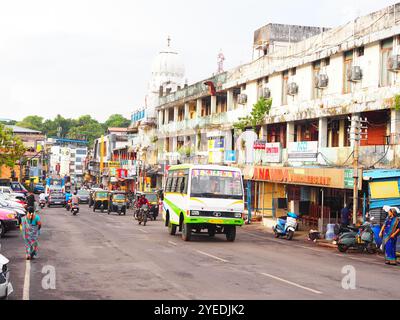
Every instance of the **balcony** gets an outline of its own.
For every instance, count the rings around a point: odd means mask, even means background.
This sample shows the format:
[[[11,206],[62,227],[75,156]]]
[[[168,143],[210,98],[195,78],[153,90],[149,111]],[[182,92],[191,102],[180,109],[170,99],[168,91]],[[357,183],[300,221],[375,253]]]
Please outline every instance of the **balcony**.
[[[171,122],[168,124],[160,126],[159,131],[162,134],[168,135],[187,130],[192,130],[203,129],[207,128],[235,123],[239,118],[244,117],[249,114],[250,110],[242,108],[237,109],[226,112],[210,115],[203,117],[198,117],[194,119],[187,119],[182,121],[176,122]]]

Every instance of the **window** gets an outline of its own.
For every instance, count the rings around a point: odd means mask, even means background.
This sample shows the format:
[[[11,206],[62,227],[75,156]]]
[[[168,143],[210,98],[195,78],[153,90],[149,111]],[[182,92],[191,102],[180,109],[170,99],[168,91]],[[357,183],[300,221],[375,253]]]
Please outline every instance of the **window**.
[[[167,180],[166,185],[166,192],[171,192],[172,180],[174,179],[171,177],[170,176]]]
[[[291,76],[295,76],[296,74],[296,68],[292,68],[290,71]]]
[[[178,179],[178,177],[174,177],[172,178],[171,187],[171,191],[169,192],[178,192],[177,188],[178,182],[179,177]]]
[[[358,57],[364,56],[364,47],[362,46],[363,47],[358,47],[356,50],[357,54],[357,58]]]
[[[178,121],[183,121],[184,119],[184,107],[182,106],[178,108]]]
[[[393,50],[393,38],[388,38],[390,39],[383,40],[381,43],[381,56],[380,61],[381,59],[380,70],[380,86],[389,86],[392,84],[393,76],[392,72],[389,71],[387,67],[389,58],[392,54]]]
[[[288,83],[289,75],[288,71],[284,71],[282,74],[282,105],[286,105],[288,104],[287,97],[287,93]]]
[[[174,122],[174,108],[169,108],[167,112],[168,112],[168,123]]]
[[[344,53],[344,73],[343,92],[344,94],[351,93],[352,91],[352,82],[348,79],[347,74],[352,67],[353,63],[353,51],[351,50]]]
[[[86,150],[84,149],[77,149],[76,152],[77,155],[86,155]]]

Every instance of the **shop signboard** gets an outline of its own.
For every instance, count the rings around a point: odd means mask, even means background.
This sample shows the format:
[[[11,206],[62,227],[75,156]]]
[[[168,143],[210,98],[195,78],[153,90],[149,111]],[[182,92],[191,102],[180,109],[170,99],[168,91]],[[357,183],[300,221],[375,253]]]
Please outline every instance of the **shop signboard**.
[[[109,168],[119,168],[121,165],[119,161],[108,161],[107,164]]]
[[[234,150],[228,150],[226,151],[225,152],[225,161],[223,162],[228,163],[235,163],[236,161],[236,151]]]
[[[288,145],[288,161],[291,162],[316,162],[318,157],[318,141],[304,141],[300,142],[290,142]]]
[[[353,169],[345,169],[344,172],[344,187],[348,189],[353,189],[354,187]]]
[[[281,157],[282,151],[281,145],[278,141],[277,143],[266,143],[265,148],[265,156],[263,162],[278,163],[282,162],[281,161]]]
[[[215,132],[212,132],[207,135],[208,141],[208,149],[209,161],[207,161],[211,164],[216,163],[222,163],[224,162],[225,146],[225,137],[220,133],[216,134]]]

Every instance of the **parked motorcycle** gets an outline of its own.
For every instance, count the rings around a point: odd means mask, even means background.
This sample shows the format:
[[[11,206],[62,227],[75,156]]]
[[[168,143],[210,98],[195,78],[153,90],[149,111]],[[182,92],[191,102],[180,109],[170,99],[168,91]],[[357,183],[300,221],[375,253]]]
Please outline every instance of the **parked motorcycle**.
[[[372,229],[372,224],[368,221],[364,223],[364,224],[357,228],[352,227],[348,227],[349,229],[348,231],[344,230],[344,232],[340,234],[337,242],[338,250],[341,252],[345,252],[352,247],[361,253],[365,251],[371,254],[376,253],[378,249],[374,237],[374,233]],[[373,220],[373,218],[370,219]]]
[[[273,228],[274,233],[276,238],[282,237],[286,237],[289,241],[293,238],[295,231],[297,227],[297,223],[298,217],[295,213],[289,212],[287,216],[286,217],[282,217],[277,219],[277,223]]]
[[[149,214],[149,209],[148,205],[143,205],[140,209],[138,215],[138,222],[140,225],[143,221],[143,225],[145,226],[147,222]]]

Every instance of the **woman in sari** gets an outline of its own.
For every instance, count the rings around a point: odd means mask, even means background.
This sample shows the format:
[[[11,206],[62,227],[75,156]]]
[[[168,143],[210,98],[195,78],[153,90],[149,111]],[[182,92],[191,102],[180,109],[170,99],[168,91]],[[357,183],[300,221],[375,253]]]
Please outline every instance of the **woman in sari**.
[[[38,241],[39,231],[41,227],[41,221],[40,217],[36,212],[32,212],[34,213],[29,213],[21,219],[21,226],[22,234],[24,241],[25,245],[26,259],[28,260],[32,259],[37,255],[39,242]]]
[[[396,247],[397,237],[400,231],[400,223],[399,225],[400,220],[396,217],[397,213],[395,209],[391,208],[388,213],[388,216],[385,221],[380,232],[380,236],[383,240],[382,242],[385,253],[385,264],[395,265],[397,264],[396,259]]]

